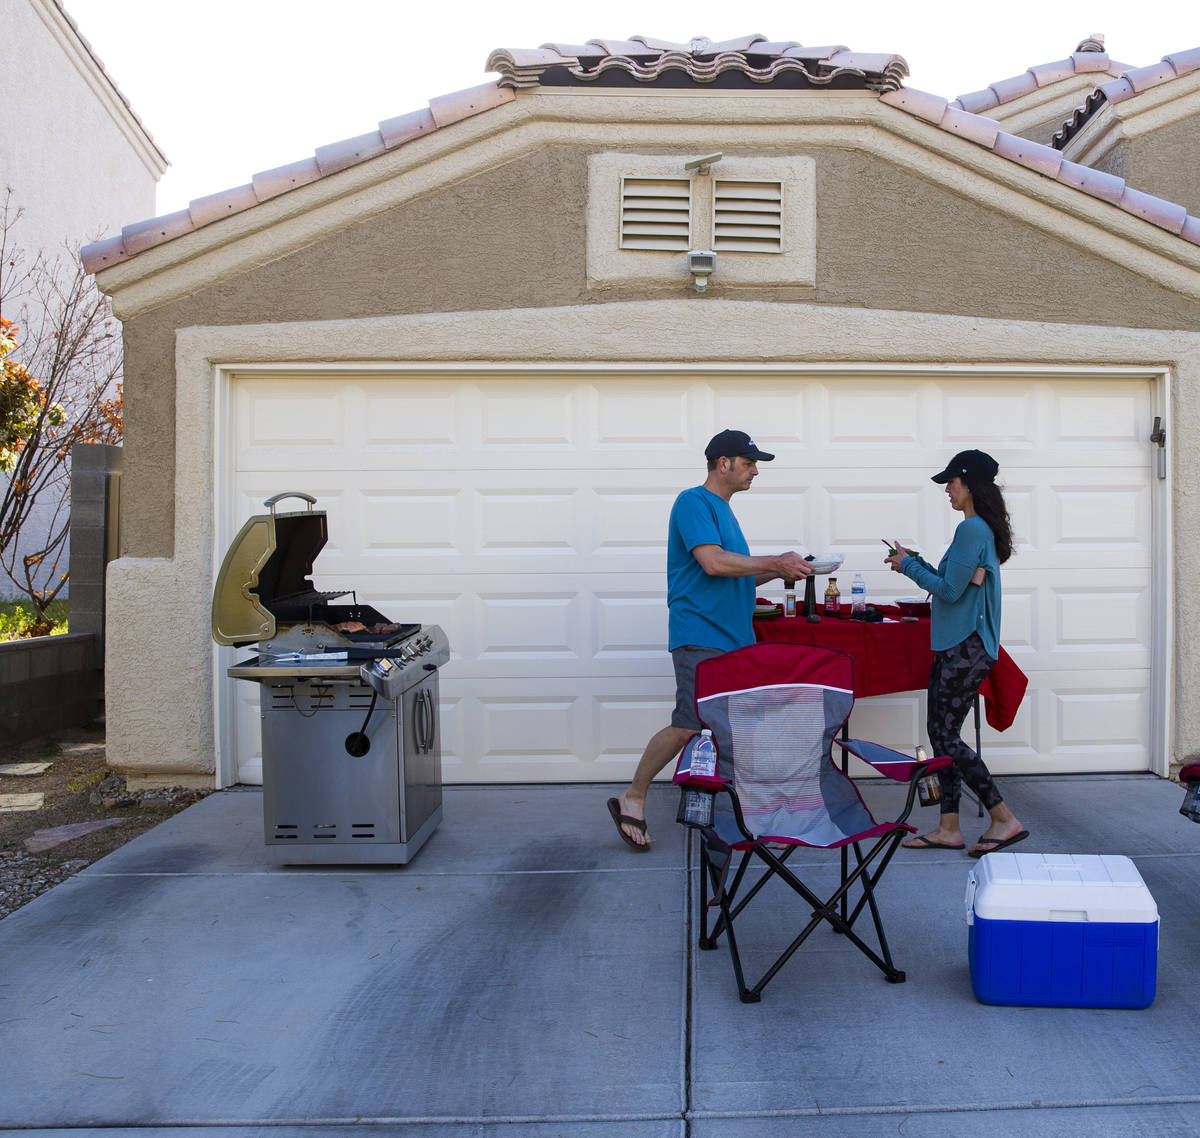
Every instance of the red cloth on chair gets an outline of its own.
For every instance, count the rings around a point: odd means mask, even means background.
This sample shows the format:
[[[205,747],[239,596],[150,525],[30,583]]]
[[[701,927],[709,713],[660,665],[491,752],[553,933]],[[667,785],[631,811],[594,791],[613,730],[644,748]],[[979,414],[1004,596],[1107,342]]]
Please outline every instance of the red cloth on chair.
[[[809,624],[803,616],[754,620],[757,641],[814,644],[843,651],[853,657],[855,692],[857,698],[926,688],[933,657],[928,619],[870,623],[823,615],[819,624]],[[1002,646],[995,666],[978,691],[983,696],[987,723],[1000,732],[1011,726],[1027,689],[1028,679]],[[885,615],[899,617],[899,611],[880,606]]]

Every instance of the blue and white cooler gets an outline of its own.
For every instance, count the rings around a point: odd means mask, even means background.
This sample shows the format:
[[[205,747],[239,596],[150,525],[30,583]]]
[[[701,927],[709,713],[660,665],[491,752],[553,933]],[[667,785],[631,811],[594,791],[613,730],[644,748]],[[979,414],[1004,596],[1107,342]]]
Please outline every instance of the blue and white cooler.
[[[1157,907],[1132,861],[1126,856],[1018,853],[1002,851],[984,856],[969,874],[966,896],[970,972],[975,996],[981,1003],[999,1005],[1107,1008],[1147,1008],[1155,998],[1159,924]]]

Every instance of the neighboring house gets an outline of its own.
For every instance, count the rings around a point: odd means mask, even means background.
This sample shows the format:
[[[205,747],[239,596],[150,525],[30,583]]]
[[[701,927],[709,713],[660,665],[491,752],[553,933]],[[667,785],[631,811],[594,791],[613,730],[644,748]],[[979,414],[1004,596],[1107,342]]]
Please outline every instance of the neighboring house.
[[[1174,442],[1200,432],[1200,217],[944,99],[903,87],[903,58],[749,38],[720,44],[605,41],[493,53],[497,82],[433,100],[428,107],[86,249],[83,258],[124,319],[127,346],[123,558],[110,567],[107,712],[110,761],[137,783],[258,780],[256,689],[224,678],[235,653],[209,641],[212,577],[240,524],[280,490],[309,491],[330,514],[330,543],[316,562],[319,588],[353,589],[390,618],[442,624],[455,653],[442,678],[444,767],[447,781],[623,780],[673,703],[664,600],[665,521],[675,492],[703,480],[703,443],[722,426],[741,426],[779,457],[735,504],[754,551],[839,549],[880,600],[906,588],[882,568],[880,537],[904,536],[938,552],[958,520],[928,477],[956,450],[979,445],[999,458],[1019,545],[1005,569],[1004,642],[1031,682],[1015,726],[985,738],[989,764],[1001,772],[1160,771],[1200,748],[1200,591],[1187,559],[1200,537],[1200,516],[1176,504],[1196,496],[1200,459]],[[863,700],[854,715],[862,733],[910,748],[924,735],[920,696]],[[715,249],[718,267],[703,293],[694,288],[687,252]],[[1070,72],[1107,77],[1088,50],[1072,56]],[[1161,419],[1167,446],[1150,439]]]
[[[1200,215],[1200,48],[1170,56],[1159,64],[1130,71],[1101,85],[1066,122],[1053,141],[1066,158],[1136,183],[1141,189],[1184,205],[1189,211]]]
[[[115,232],[130,216],[144,216],[155,208],[155,188],[168,163],[69,16],[56,0],[5,0],[3,21],[4,65],[0,70],[0,193],[11,187],[13,204],[24,212],[11,237],[31,260],[40,252],[66,259],[79,244]],[[13,596],[13,586],[0,578],[0,597]],[[35,533],[45,519],[35,513],[29,529]]]

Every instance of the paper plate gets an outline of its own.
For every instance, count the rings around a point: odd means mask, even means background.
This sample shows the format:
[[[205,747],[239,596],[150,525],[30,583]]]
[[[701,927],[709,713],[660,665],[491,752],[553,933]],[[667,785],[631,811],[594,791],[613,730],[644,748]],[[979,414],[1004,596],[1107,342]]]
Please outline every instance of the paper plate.
[[[844,560],[844,554],[830,552],[814,555],[811,563],[815,574],[822,575],[835,572],[842,564]]]

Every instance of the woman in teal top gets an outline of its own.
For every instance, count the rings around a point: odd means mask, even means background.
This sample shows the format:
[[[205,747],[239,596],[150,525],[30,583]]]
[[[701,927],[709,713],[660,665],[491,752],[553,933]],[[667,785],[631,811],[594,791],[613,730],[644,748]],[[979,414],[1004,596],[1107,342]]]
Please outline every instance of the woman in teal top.
[[[928,690],[927,729],[934,754],[954,757],[954,765],[939,772],[941,817],[936,830],[905,842],[906,849],[965,849],[959,822],[961,784],[964,779],[991,814],[991,823],[969,853],[975,858],[1021,841],[1029,835],[1004,802],[989,771],[978,754],[962,740],[961,729],[980,685],[990,672],[998,655],[1001,614],[1001,588],[999,568],[1012,554],[1011,525],[1003,496],[994,479],[1000,467],[991,456],[976,449],[957,453],[944,470],[931,479],[945,487],[952,508],[963,513],[952,542],[936,569],[896,541],[894,553],[885,559],[894,571],[900,572],[931,595],[931,646],[934,651]]]

